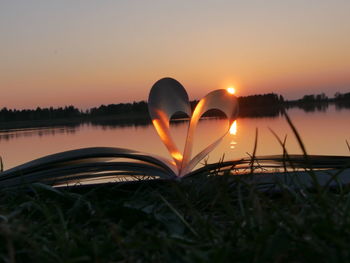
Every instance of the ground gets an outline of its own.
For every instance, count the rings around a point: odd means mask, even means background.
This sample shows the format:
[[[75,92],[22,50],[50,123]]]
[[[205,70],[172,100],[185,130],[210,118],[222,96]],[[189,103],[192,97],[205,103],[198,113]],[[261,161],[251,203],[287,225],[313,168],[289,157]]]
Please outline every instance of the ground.
[[[254,185],[247,185],[238,177],[228,176],[208,176],[204,175],[177,182],[147,182],[132,184],[107,185],[88,188],[66,189],[59,190],[40,184],[33,185],[29,191],[0,190],[0,258],[5,262],[233,262],[347,262],[350,258],[348,246],[350,242],[350,196],[347,188],[332,190],[325,188],[310,191],[306,189],[295,191],[287,188],[280,194],[271,195],[257,191]]]

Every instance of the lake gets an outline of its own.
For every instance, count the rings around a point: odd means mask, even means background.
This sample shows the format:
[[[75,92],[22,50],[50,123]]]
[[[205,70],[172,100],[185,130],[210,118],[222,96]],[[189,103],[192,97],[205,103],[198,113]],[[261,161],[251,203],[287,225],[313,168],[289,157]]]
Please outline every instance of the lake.
[[[102,146],[127,148],[171,158],[158,136],[153,126],[121,126],[83,124],[76,127],[66,127],[23,129],[18,130],[0,131],[0,155],[3,159],[5,170],[20,164],[46,155],[79,148]],[[284,117],[257,118],[237,118],[237,133],[227,135],[218,147],[208,156],[206,161],[210,163],[216,162],[223,158],[227,160],[246,157],[253,151],[256,129],[258,129],[258,142],[257,155],[267,155],[282,154],[282,149],[278,142],[269,129],[274,131],[283,139],[287,134],[287,141],[286,145],[289,153],[301,153],[300,148],[293,134]],[[330,105],[326,111],[306,112],[300,109],[294,108],[287,111],[301,136],[309,154],[332,155],[350,155],[346,140],[350,141],[350,109],[337,109],[334,105]],[[213,141],[228,128],[226,119],[206,119],[201,121],[197,127],[194,144],[194,154]],[[174,122],[171,126],[173,136],[181,149],[183,149],[188,122]]]

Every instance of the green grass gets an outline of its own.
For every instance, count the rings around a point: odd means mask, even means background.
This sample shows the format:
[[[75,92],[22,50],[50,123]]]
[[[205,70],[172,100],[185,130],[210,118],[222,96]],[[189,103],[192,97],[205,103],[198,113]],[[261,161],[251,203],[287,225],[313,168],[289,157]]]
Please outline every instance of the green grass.
[[[310,192],[305,189],[296,192],[286,188],[282,194],[273,196],[257,192],[254,185],[247,185],[236,176],[201,176],[178,182],[151,183],[147,182],[129,185],[113,185],[67,191],[54,189],[43,185],[34,185],[31,192],[0,191],[0,261],[9,262],[78,262],[270,262],[346,262],[350,260],[350,192],[345,188],[336,191]]]

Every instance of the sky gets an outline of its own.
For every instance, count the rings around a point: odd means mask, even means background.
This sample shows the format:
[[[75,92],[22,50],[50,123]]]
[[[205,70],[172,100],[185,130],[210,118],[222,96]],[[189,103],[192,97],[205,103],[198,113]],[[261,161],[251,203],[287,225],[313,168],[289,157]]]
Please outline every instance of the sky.
[[[238,96],[275,92],[289,99],[299,98],[306,94],[323,92],[332,97],[335,92],[350,92],[350,0],[247,0],[243,1],[205,0],[148,0],[101,0],[0,0],[0,108],[4,107],[21,109],[26,108],[73,105],[79,108],[86,108],[106,104],[147,100],[149,90],[156,81],[163,77],[173,77],[183,84],[192,99],[199,99],[212,90],[235,85]]]

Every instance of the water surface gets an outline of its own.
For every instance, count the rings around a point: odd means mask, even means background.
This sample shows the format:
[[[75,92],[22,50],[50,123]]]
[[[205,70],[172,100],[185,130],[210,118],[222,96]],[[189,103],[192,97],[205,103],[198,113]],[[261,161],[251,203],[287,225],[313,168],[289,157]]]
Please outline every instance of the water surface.
[[[101,146],[129,148],[170,158],[169,154],[156,133],[152,125],[144,126],[116,126],[83,124],[76,127],[64,127],[0,131],[0,155],[3,159],[5,170],[22,163],[53,153],[80,148]],[[207,158],[208,163],[217,162],[222,158],[226,160],[247,157],[253,150],[256,127],[258,131],[258,144],[257,155],[282,154],[282,149],[278,142],[269,129],[274,130],[282,139],[287,136],[287,148],[290,153],[301,153],[300,148],[289,126],[283,117],[275,117],[273,118],[241,118],[237,120],[237,135],[228,134],[217,148]],[[292,109],[288,111],[304,142],[309,154],[336,155],[350,155],[350,153],[345,141],[350,141],[350,109],[337,109],[332,105],[325,111],[311,112],[307,113],[299,109]],[[220,135],[227,129],[227,121],[223,119],[207,119],[200,122],[197,128],[194,145],[194,153],[198,152]],[[181,150],[183,148],[188,122],[177,122],[172,124],[172,133]]]

